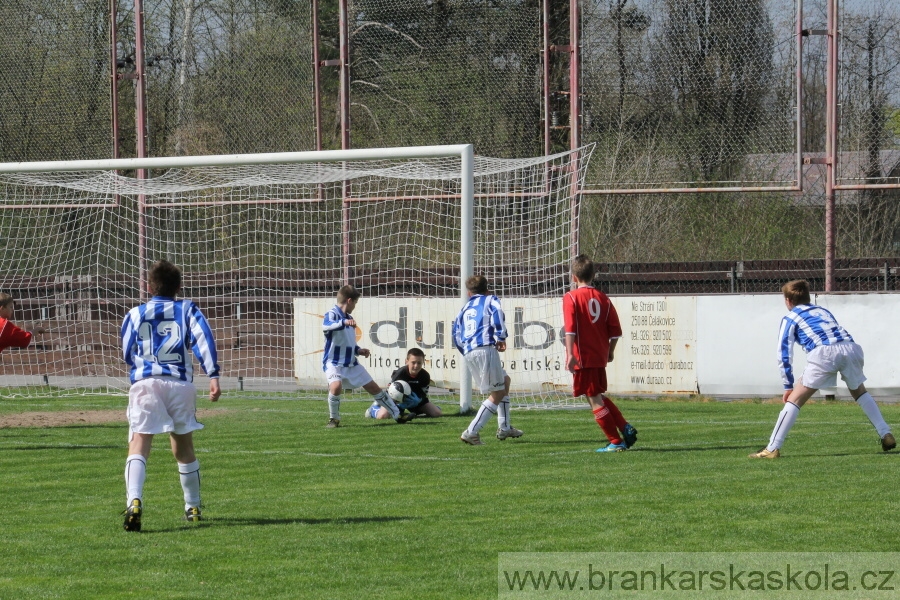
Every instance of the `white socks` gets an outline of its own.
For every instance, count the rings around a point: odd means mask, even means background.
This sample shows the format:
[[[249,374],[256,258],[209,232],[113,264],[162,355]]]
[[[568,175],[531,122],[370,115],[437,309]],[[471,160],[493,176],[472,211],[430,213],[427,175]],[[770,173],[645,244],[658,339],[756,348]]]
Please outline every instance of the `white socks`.
[[[374,396],[374,401],[380,406],[388,410],[392,418],[396,420],[400,415],[399,409],[394,401],[388,395],[385,390],[382,390]]]
[[[467,430],[470,434],[477,434],[484,426],[491,417],[498,412],[497,406],[489,400],[484,400],[481,406],[469,426]]]
[[[146,477],[146,460],[140,453],[127,456],[125,470],[125,478],[127,497],[126,506],[130,506],[133,499],[142,500],[143,487]],[[200,506],[200,470],[199,459],[187,464],[178,463],[179,474],[184,495],[185,509]]]
[[[184,495],[185,509],[186,510],[192,507],[200,508],[200,470],[199,459],[187,464],[178,463],[178,468],[182,487]]]
[[[857,399],[857,403],[862,409],[878,433],[879,437],[883,437],[892,431],[889,426],[885,421],[878,407],[870,393],[866,392]]]
[[[508,396],[505,396],[497,407],[498,427],[505,430],[510,428],[510,401]]]
[[[125,475],[125,479],[127,499],[126,506],[130,506],[132,499],[142,499],[142,493],[146,476],[146,459],[140,454],[131,454],[126,458]]]
[[[340,396],[336,396],[329,393],[328,397],[329,413],[329,417],[336,420],[340,420],[340,414],[339,410],[340,404]]]
[[[783,444],[790,430],[794,424],[800,411],[799,407],[788,401],[780,413],[770,439],[767,449],[773,451],[780,448]]]

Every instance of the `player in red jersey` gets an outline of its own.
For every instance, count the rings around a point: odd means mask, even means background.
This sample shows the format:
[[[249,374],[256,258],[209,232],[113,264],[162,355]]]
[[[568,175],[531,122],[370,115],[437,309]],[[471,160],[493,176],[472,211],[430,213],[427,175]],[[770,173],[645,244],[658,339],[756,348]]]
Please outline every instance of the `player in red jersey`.
[[[32,333],[21,329],[11,322],[14,313],[15,303],[13,297],[5,293],[0,293],[0,352],[9,347],[26,348],[31,342],[33,337]]]
[[[626,421],[614,403],[602,394],[607,390],[606,364],[613,360],[615,347],[622,334],[622,330],[615,307],[604,293],[591,285],[595,270],[593,262],[585,255],[578,255],[572,263],[572,281],[576,288],[564,295],[563,310],[567,369],[574,374],[573,396],[578,397],[583,395],[587,397],[596,421],[609,440],[610,444],[596,451],[601,452],[615,452],[629,449],[637,440],[637,430]]]

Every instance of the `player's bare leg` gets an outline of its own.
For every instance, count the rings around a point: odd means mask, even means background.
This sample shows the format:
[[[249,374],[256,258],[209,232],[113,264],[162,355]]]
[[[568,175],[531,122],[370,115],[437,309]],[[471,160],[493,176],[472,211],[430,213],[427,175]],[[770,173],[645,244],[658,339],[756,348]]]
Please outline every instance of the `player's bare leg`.
[[[430,402],[428,402],[422,407],[427,417],[435,418],[440,417],[443,415],[442,411],[440,407]]]

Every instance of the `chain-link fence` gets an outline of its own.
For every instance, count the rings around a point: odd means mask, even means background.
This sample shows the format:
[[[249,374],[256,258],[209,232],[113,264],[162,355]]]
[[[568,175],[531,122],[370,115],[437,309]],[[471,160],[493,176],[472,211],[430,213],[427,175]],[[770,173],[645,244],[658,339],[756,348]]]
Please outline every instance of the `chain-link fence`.
[[[109,158],[112,150],[111,138],[109,21],[106,0],[87,0],[83,2],[61,2],[53,0],[4,0],[0,5],[0,162],[22,161]]]
[[[144,0],[147,152],[150,156],[314,150],[318,133],[325,149],[341,147],[341,111],[348,108],[351,147],[473,143],[482,156],[532,156],[567,145],[574,131],[583,143],[596,143],[579,212],[580,248],[615,271],[624,265],[681,264],[685,272],[699,272],[706,262],[752,265],[762,261],[816,261],[825,255],[828,0],[792,0],[583,0],[578,7],[580,79],[571,79],[570,3],[561,1],[349,0],[346,40],[339,33],[339,0]],[[136,156],[136,66],[135,2],[115,0],[116,79],[111,79],[110,1],[60,2],[8,0],[0,6],[0,161],[102,158],[113,154],[112,82],[116,82],[117,141],[121,157]],[[851,187],[900,185],[900,8],[887,0],[856,0],[838,5],[837,116],[835,246],[838,260],[866,260],[882,266],[900,255],[900,190]],[[839,279],[838,289],[869,289],[883,280]],[[342,94],[339,74],[342,47],[349,61],[349,90]],[[581,100],[580,120],[566,113],[574,96]],[[757,191],[674,193],[697,188]],[[769,284],[773,291],[784,277],[772,275]],[[316,79],[315,49],[322,73]],[[314,97],[322,99],[318,121]],[[674,284],[659,291],[688,289]]]

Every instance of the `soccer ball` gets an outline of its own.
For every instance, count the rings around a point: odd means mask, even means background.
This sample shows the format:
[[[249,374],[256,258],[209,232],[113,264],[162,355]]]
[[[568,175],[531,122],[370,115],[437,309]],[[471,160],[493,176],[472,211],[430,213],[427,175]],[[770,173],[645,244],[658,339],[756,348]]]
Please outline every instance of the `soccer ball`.
[[[392,382],[389,386],[387,392],[390,398],[396,403],[402,402],[405,396],[411,395],[411,389],[409,385],[406,381],[398,381]]]

